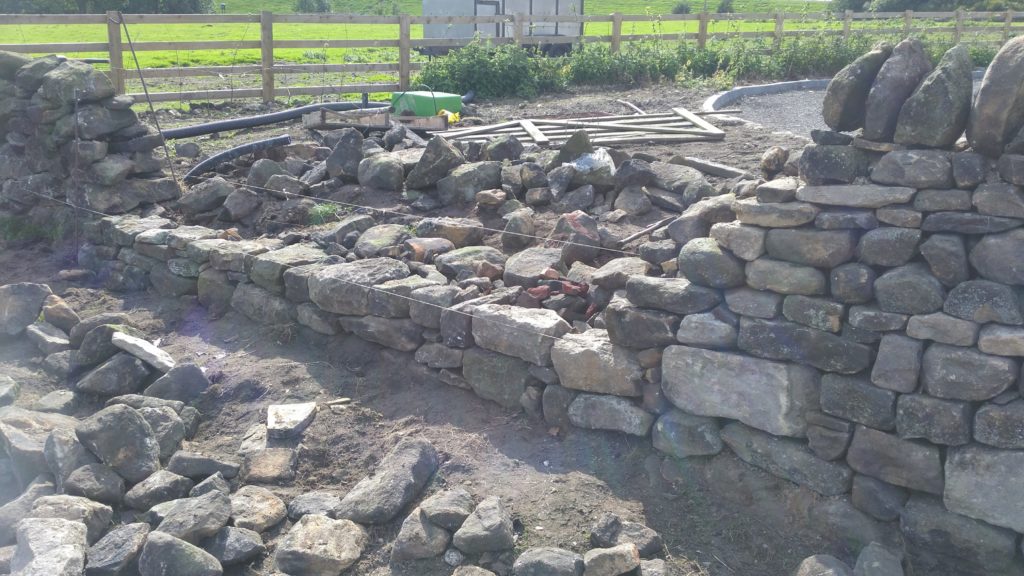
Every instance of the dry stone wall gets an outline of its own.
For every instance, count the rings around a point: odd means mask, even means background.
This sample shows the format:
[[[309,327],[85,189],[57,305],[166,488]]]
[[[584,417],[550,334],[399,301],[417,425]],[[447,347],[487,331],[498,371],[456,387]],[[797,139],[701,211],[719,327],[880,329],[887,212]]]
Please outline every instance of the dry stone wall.
[[[85,63],[56,56],[31,59],[12,53],[0,51],[0,135],[5,139],[0,145],[0,217],[32,221],[40,227],[53,228],[55,217],[68,218],[68,210],[54,209],[62,202],[93,211],[108,214],[126,213],[139,207],[178,199],[181,190],[173,179],[164,176],[162,163],[152,151],[163,144],[162,135],[141,122],[131,108],[133,101],[129,96],[115,96],[114,88],[106,74]],[[58,203],[45,202],[44,198],[55,198]]]
[[[683,214],[632,256],[591,267],[602,243],[594,217],[566,210],[557,228],[573,243],[528,247],[510,256],[480,243],[478,223],[452,218],[425,219],[413,230],[360,215],[346,217],[321,238],[356,241],[344,256],[331,251],[330,244],[287,237],[234,241],[211,227],[181,225],[161,216],[122,215],[103,218],[87,228],[79,260],[116,289],[152,289],[169,296],[192,295],[216,314],[232,309],[262,324],[294,326],[329,337],[346,332],[411,355],[445,382],[546,421],[551,426],[615,431],[648,438],[671,458],[707,457],[727,449],[753,465],[835,500],[847,524],[900,534],[918,569],[937,574],[1020,574],[1024,507],[1024,405],[1020,388],[1024,338],[1024,157],[1015,146],[1024,118],[991,114],[1007,73],[1024,82],[1014,54],[1024,40],[1013,40],[996,59],[972,108],[971,79],[961,46],[949,51],[933,69],[914,40],[874,50],[839,74],[829,88],[823,116],[834,129],[859,133],[819,132],[803,152],[768,151],[763,180],[741,180],[715,192],[710,186],[639,158],[617,158],[613,184],[583,184],[590,194],[613,189],[675,206]],[[495,196],[464,175],[493,170],[497,163],[439,163],[425,152],[406,179],[448,182],[421,198],[477,198],[482,204]],[[558,294],[561,307],[541,297],[552,282],[567,282],[571,293]],[[975,150],[955,142],[966,128]],[[978,141],[982,134],[1004,134],[998,143]],[[546,173],[552,183],[561,167]]]

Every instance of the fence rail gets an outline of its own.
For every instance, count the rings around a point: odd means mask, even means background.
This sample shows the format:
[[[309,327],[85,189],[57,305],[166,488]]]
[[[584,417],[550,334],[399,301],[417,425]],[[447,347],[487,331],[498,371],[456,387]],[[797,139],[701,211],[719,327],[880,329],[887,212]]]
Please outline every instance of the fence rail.
[[[108,53],[111,79],[118,94],[126,94],[126,81],[133,77],[156,79],[260,75],[260,88],[217,89],[150,93],[153,101],[171,101],[201,99],[260,98],[267,102],[281,96],[376,92],[410,89],[412,73],[423,65],[412,60],[414,50],[464,46],[475,38],[413,38],[413,25],[495,25],[507,35],[489,38],[494,43],[515,43],[532,46],[575,43],[580,41],[608,43],[612,51],[619,51],[623,42],[646,40],[691,40],[703,48],[713,38],[767,38],[777,47],[785,38],[818,35],[849,36],[859,34],[949,33],[959,43],[965,34],[986,34],[997,37],[990,42],[1003,43],[1016,33],[1024,32],[1024,12],[956,12],[770,13],[633,15],[629,14],[583,15],[415,16],[373,16],[353,14],[146,14],[43,15],[31,14],[0,15],[0,30],[9,25],[106,25],[107,42],[27,43],[0,43],[0,50],[32,54],[57,53]],[[133,43],[135,52],[225,50],[260,50],[260,63],[239,65],[125,69],[125,53],[131,48],[122,36],[123,26],[163,24],[259,24],[260,40],[146,41]],[[398,62],[334,64],[300,64],[275,62],[274,49],[333,49],[392,48],[398,51]],[[314,40],[274,39],[274,24],[337,24],[398,26],[395,38],[329,38]],[[395,82],[289,87],[277,86],[277,74],[360,73],[385,72],[396,74]],[[695,30],[647,34],[623,33],[623,23],[654,22],[695,22]],[[533,26],[556,23],[581,24],[580,35],[552,36],[532,34]],[[767,25],[764,30],[711,30],[713,22],[756,22]],[[610,34],[585,34],[586,24],[610,24]],[[854,24],[875,22],[893,24],[887,27],[854,28]],[[806,28],[807,23],[826,22],[833,27]],[[787,28],[787,23],[802,25],[804,29]],[[138,102],[144,95],[130,93]]]

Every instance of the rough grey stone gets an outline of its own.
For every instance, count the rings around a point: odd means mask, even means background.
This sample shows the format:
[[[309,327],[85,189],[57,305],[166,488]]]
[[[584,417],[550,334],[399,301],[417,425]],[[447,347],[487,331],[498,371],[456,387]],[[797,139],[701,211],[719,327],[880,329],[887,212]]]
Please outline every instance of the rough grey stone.
[[[922,438],[936,444],[957,446],[968,443],[971,438],[971,406],[965,403],[939,399],[917,394],[900,395],[897,410],[896,422],[898,433],[903,439]]]
[[[937,397],[955,400],[978,401],[992,398],[1003,392],[1017,381],[1020,365],[1012,359],[984,354],[973,349],[950,346],[942,344],[932,344],[924,353],[922,365],[922,381],[928,393]]]
[[[899,486],[941,495],[943,488],[943,471],[939,450],[936,446],[901,439],[896,436],[858,425],[854,433],[854,437],[847,454],[847,462],[855,471]]]
[[[416,498],[438,467],[437,453],[433,446],[425,440],[408,438],[402,440],[379,464],[374,475],[366,477],[349,491],[335,510],[335,517],[349,519],[363,523],[384,523],[390,521],[411,501]]]
[[[816,371],[805,367],[753,358],[741,355],[680,346],[671,346],[665,349],[662,362],[663,387],[667,400],[689,414],[737,419],[753,427],[783,436],[802,436],[806,428],[805,412],[817,408],[818,378]],[[705,374],[710,376],[693,382],[690,374]]]

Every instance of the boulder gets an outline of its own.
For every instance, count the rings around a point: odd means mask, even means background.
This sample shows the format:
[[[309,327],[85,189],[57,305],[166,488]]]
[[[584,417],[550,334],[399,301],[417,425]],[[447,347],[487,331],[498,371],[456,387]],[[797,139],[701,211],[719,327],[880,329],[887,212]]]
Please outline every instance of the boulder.
[[[166,511],[156,528],[159,532],[176,537],[191,543],[197,543],[215,534],[228,523],[232,512],[232,503],[227,495],[218,491],[214,491],[194,498],[184,498],[165,503]]]
[[[355,181],[358,175],[358,169],[363,156],[362,150],[363,136],[359,131],[353,128],[346,128],[341,130],[337,138],[337,142],[326,160],[326,168],[330,178],[343,178],[350,181]]]
[[[473,336],[477,345],[489,350],[516,357],[540,366],[551,365],[552,348],[561,337],[570,331],[571,327],[554,310],[538,309],[527,309],[505,305],[489,304],[475,307],[473,314]]]
[[[232,521],[235,527],[251,530],[258,533],[265,531],[283,521],[288,513],[283,501],[267,489],[257,486],[248,485],[241,487],[230,496]]]
[[[631,350],[611,343],[606,330],[594,329],[580,334],[567,334],[556,341],[551,349],[551,357],[561,385],[567,388],[588,392],[626,396],[640,396],[642,392],[642,369]]]
[[[626,543],[608,548],[598,548],[588,551],[584,556],[585,572],[586,576],[616,576],[631,573],[640,567],[640,557],[636,544]]]
[[[74,496],[79,496],[103,503],[113,505],[120,504],[125,494],[124,480],[109,467],[102,464],[92,463],[81,467],[73,471],[64,482],[64,493]]]
[[[848,565],[835,557],[825,554],[819,554],[804,559],[797,568],[792,576],[854,576]]]
[[[420,189],[429,187],[448,174],[451,170],[465,162],[465,157],[459,149],[441,136],[433,136],[427,144],[420,159],[407,176],[405,184],[408,189]]]
[[[177,365],[144,390],[144,395],[169,400],[174,400],[187,403],[193,401],[211,385],[202,368],[190,362]]]
[[[844,464],[826,461],[816,456],[802,443],[793,439],[778,438],[739,423],[730,423],[722,429],[721,438],[742,460],[766,470],[774,475],[779,476],[826,496],[839,495],[849,491],[854,473]]]
[[[247,563],[262,555],[266,552],[266,547],[259,533],[243,528],[225,526],[204,543],[203,549],[215,558],[224,566]]]
[[[352,262],[333,265],[320,269],[309,278],[310,299],[323,310],[337,314],[362,316],[369,313],[369,288],[387,281],[405,278],[409,275],[409,269],[403,262],[388,258],[371,258]]]
[[[894,435],[858,425],[847,455],[847,462],[855,471],[899,486],[941,495],[944,485],[942,464],[938,447],[910,440],[904,440]]]
[[[371,188],[384,191],[401,192],[405,178],[404,168],[401,161],[392,154],[377,154],[363,159],[359,162],[357,170],[357,177],[360,185]]]
[[[136,569],[138,557],[150,531],[150,526],[145,523],[139,523],[124,524],[111,529],[104,537],[90,547],[87,554],[88,562],[85,569],[88,576],[121,576],[130,574]]]
[[[59,518],[29,518],[17,523],[17,546],[10,560],[11,573],[20,576],[75,576],[83,574],[87,554],[86,526],[80,522]]]
[[[1016,534],[1009,530],[991,525],[947,510],[940,499],[918,494],[908,501],[900,516],[900,527],[913,558],[915,571],[919,565],[937,573],[950,570],[956,573],[994,574],[1015,572],[1019,568],[1013,564],[1017,553]]]
[[[988,67],[972,106],[967,129],[967,138],[972,148],[976,151],[990,157],[996,157],[1002,154],[1004,147],[1019,131],[1024,124],[1024,91],[1021,87],[1024,80],[1024,39],[1013,38],[1002,46]]]
[[[321,515],[313,514],[303,516],[278,543],[275,558],[276,568],[287,574],[337,576],[358,560],[367,544],[369,539],[364,529],[350,520],[335,520]]]
[[[892,141],[900,111],[906,101],[931,69],[931,64],[921,41],[915,38],[909,38],[902,41],[895,46],[891,55],[880,68],[866,100],[866,110],[863,135],[866,139],[878,142],[888,142]]]
[[[822,112],[825,123],[834,130],[843,132],[855,130],[863,126],[866,113],[866,104],[871,87],[881,67],[892,52],[892,45],[884,43],[858,58],[838,72],[829,83],[826,89]]]
[[[942,344],[933,344],[924,352],[921,379],[928,393],[936,397],[955,400],[980,401],[994,398],[1016,383],[1020,366],[1017,361],[1009,358],[984,354],[974,349]]]
[[[34,502],[28,518],[58,518],[74,522],[79,522],[85,525],[87,532],[87,539],[89,543],[97,542],[111,522],[113,517],[113,511],[111,507],[80,496],[60,495],[41,496]]]
[[[857,178],[866,176],[869,163],[869,156],[860,149],[844,145],[822,145],[812,144],[805,147],[798,161],[800,178],[809,184],[813,185],[834,184],[838,183],[847,184],[853,183]],[[759,201],[762,201],[759,194]]]
[[[390,521],[410,502],[418,496],[438,467],[438,458],[435,448],[426,440],[406,438],[401,441],[379,464],[374,474],[363,479],[348,492],[334,511],[335,517],[349,519],[366,524],[381,524]]]
[[[18,283],[0,286],[0,333],[10,336],[19,334],[39,317],[44,301],[52,294],[49,287],[42,284]]]
[[[512,518],[498,497],[491,496],[484,499],[456,532],[453,537],[453,545],[465,554],[479,554],[487,552],[497,552],[513,549],[514,543]]]
[[[699,285],[714,288],[728,288],[742,285],[744,281],[743,262],[728,252],[724,251],[716,241],[710,238],[697,238],[684,245],[679,254],[677,262],[679,272],[692,282]]]
[[[516,560],[512,569],[513,576],[583,576],[584,570],[584,559],[579,554],[558,548],[546,547],[536,547],[525,550]]]
[[[926,76],[900,110],[893,141],[899,144],[937,148],[949,148],[954,144],[966,128],[971,109],[972,91],[972,65],[970,53],[965,45],[958,45],[946,51],[932,72]]]
[[[160,503],[189,496],[193,486],[193,481],[187,478],[165,470],[159,470],[131,488],[125,496],[125,504],[139,511],[145,511]]]
[[[139,412],[125,405],[112,405],[81,421],[75,429],[79,440],[105,464],[112,468],[129,482],[139,482],[160,468],[159,455],[159,445],[150,426]]]
[[[448,530],[457,530],[474,510],[475,506],[472,496],[463,488],[452,488],[433,495],[424,500],[419,507],[427,521]]]
[[[568,413],[571,423],[579,428],[617,431],[638,436],[646,436],[654,422],[654,416],[641,408],[628,399],[616,396],[588,394],[584,393],[576,396],[569,407]]]
[[[671,346],[665,349],[662,361],[662,385],[666,398],[680,409],[691,414],[736,419],[756,428],[778,435],[789,436],[802,436],[806,429],[805,413],[817,407],[818,389],[818,377],[816,372],[809,368],[734,354],[680,346]],[[694,373],[709,376],[693,380]]]
[[[217,559],[202,549],[190,543],[159,531],[154,531],[148,535],[146,542],[139,557],[138,568],[140,576],[160,576],[168,574],[188,574],[192,576],[220,576],[223,572],[221,565]]]
[[[417,506],[403,522],[392,548],[391,558],[393,562],[403,562],[434,557],[442,555],[448,546],[451,536],[446,530],[431,523],[421,509]]]
[[[693,456],[707,456],[719,453],[723,447],[719,425],[716,419],[702,416],[696,416],[677,410],[670,410],[657,419],[652,432],[652,439],[654,447],[659,451],[678,458],[685,458]]]

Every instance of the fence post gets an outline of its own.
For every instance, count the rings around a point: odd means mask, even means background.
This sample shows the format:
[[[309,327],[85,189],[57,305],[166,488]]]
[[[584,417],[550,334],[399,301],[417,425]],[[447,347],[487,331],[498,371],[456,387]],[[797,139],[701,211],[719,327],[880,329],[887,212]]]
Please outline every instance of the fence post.
[[[110,77],[116,94],[120,95],[125,93],[125,78],[123,62],[121,27],[121,14],[116,11],[106,11]]]
[[[960,42],[962,37],[964,25],[964,11],[960,8],[958,8],[955,13],[955,31],[954,42],[955,44]]]
[[[784,35],[784,13],[781,11],[776,12],[775,19],[774,42],[774,50],[778,51],[782,44]]]
[[[263,102],[270,103],[274,101],[275,83],[274,75],[273,16],[271,11],[261,11],[260,20],[261,72],[262,80],[261,85]]]
[[[524,31],[523,27],[526,17],[523,13],[516,13],[512,15],[512,23],[513,41],[516,46],[523,46]]]
[[[1009,40],[1011,28],[1013,20],[1013,13],[1012,9],[1008,9],[1005,14],[1004,19],[1003,33],[1002,40],[1004,44]]]
[[[906,10],[904,13],[904,35],[908,36],[912,33],[913,19],[913,10]]]
[[[399,24],[400,28],[399,41],[399,82],[400,90],[408,90],[411,82],[410,76],[411,26],[411,18],[409,14],[401,14]]]
[[[851,33],[853,14],[853,10],[845,10],[844,13],[843,25],[843,29],[842,33],[844,40],[848,40]]]
[[[619,53],[621,42],[622,15],[619,11],[612,14],[612,35],[610,47],[612,53]]]
[[[706,12],[702,12],[699,17],[699,25],[697,42],[698,48],[705,48],[707,43],[708,35],[709,14]]]

